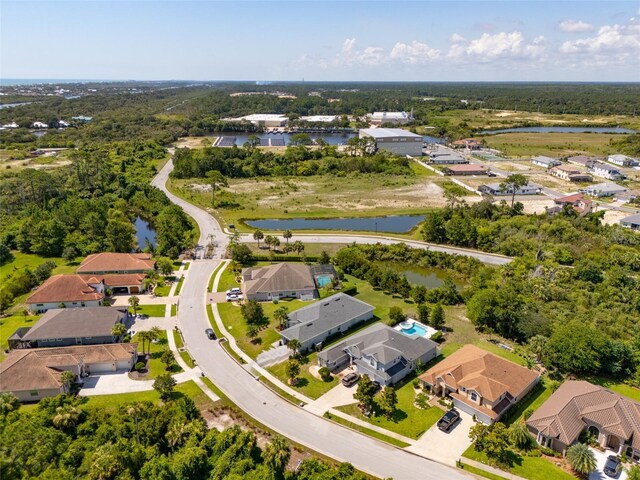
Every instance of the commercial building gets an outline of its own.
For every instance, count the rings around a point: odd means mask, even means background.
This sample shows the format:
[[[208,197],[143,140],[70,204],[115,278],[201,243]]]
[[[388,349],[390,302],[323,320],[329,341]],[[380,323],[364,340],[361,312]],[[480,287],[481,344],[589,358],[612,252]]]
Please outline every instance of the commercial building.
[[[368,137],[375,139],[377,149],[385,150],[398,155],[422,156],[423,136],[401,129],[375,128],[369,128],[367,129],[360,129],[359,134],[359,138]]]
[[[403,125],[408,123],[413,120],[413,116],[404,112],[376,112],[367,115],[368,120],[371,124],[375,125],[388,124],[392,124]]]
[[[363,375],[368,375],[372,381],[376,381],[381,385],[385,386],[397,383],[414,370],[418,361],[424,365],[438,355],[437,343],[427,338],[415,336],[409,336],[381,323],[377,323],[349,337],[344,341],[330,348],[318,353],[318,363],[320,367],[329,367],[333,372],[349,365],[356,366],[358,372]]]
[[[335,121],[339,119],[339,116],[335,115],[312,115],[310,116],[300,116],[299,120],[312,123],[330,123]]]
[[[514,405],[530,392],[540,379],[539,374],[496,356],[469,343],[419,376],[421,384],[435,394],[444,397],[451,397],[456,408],[472,415],[485,424],[490,424],[498,420]]]
[[[372,318],[374,307],[368,304],[343,293],[338,293],[320,301],[288,314],[287,328],[280,332],[282,339],[285,344],[294,339],[299,341],[301,351],[311,350],[325,341],[328,337],[345,332],[354,325]]]

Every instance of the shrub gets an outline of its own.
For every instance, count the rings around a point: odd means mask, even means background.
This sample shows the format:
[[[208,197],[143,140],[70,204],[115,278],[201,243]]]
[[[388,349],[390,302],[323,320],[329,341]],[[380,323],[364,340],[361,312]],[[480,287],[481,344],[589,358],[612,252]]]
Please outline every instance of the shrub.
[[[329,368],[327,367],[321,367],[318,372],[322,379],[325,380],[331,379],[331,372]]]
[[[438,331],[434,333],[430,338],[432,341],[439,342],[443,340],[443,335],[442,331]]]
[[[143,370],[146,366],[146,363],[144,362],[137,362],[135,365],[135,370],[139,371]]]
[[[524,411],[524,419],[527,420],[529,419],[534,412],[534,410],[530,408],[529,408]]]
[[[412,383],[414,388],[415,389],[421,388],[420,387],[420,383],[419,379],[414,379]]]

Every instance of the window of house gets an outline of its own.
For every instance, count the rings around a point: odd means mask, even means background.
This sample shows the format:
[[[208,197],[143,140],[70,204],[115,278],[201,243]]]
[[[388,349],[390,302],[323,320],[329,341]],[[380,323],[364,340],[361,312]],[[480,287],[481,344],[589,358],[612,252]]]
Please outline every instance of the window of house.
[[[30,391],[30,396],[38,396],[39,394],[37,390],[34,390]]]
[[[476,393],[474,392],[472,392],[471,395],[471,399],[472,401],[476,401],[477,399],[478,398]]]
[[[44,306],[44,304],[35,304],[38,306]]]

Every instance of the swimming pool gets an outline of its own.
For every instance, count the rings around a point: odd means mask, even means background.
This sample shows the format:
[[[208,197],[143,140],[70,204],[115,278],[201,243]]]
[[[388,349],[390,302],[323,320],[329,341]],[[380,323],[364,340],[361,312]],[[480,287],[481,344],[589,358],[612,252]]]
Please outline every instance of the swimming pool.
[[[320,275],[316,277],[316,280],[317,286],[321,288],[332,283],[333,279],[333,277],[329,275]]]
[[[395,329],[408,336],[416,336],[423,337],[429,339],[437,331],[429,326],[424,325],[414,320],[409,319],[407,322],[403,322],[395,328]]]

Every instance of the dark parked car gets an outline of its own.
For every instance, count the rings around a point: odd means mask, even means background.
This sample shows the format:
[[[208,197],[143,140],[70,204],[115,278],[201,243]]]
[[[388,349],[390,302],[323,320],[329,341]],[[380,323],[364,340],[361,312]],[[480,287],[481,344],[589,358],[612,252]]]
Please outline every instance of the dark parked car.
[[[212,340],[217,338],[214,331],[210,328],[205,330],[205,333],[209,339],[213,339]]]
[[[606,475],[610,477],[616,478],[620,472],[622,467],[620,458],[614,455],[608,456],[603,470]]]
[[[342,378],[342,384],[347,387],[349,387],[357,383],[360,377],[358,373],[353,372],[346,375],[346,376]]]
[[[439,420],[437,424],[439,429],[447,433],[460,418],[460,415],[458,411],[453,408],[445,413],[443,417]]]

